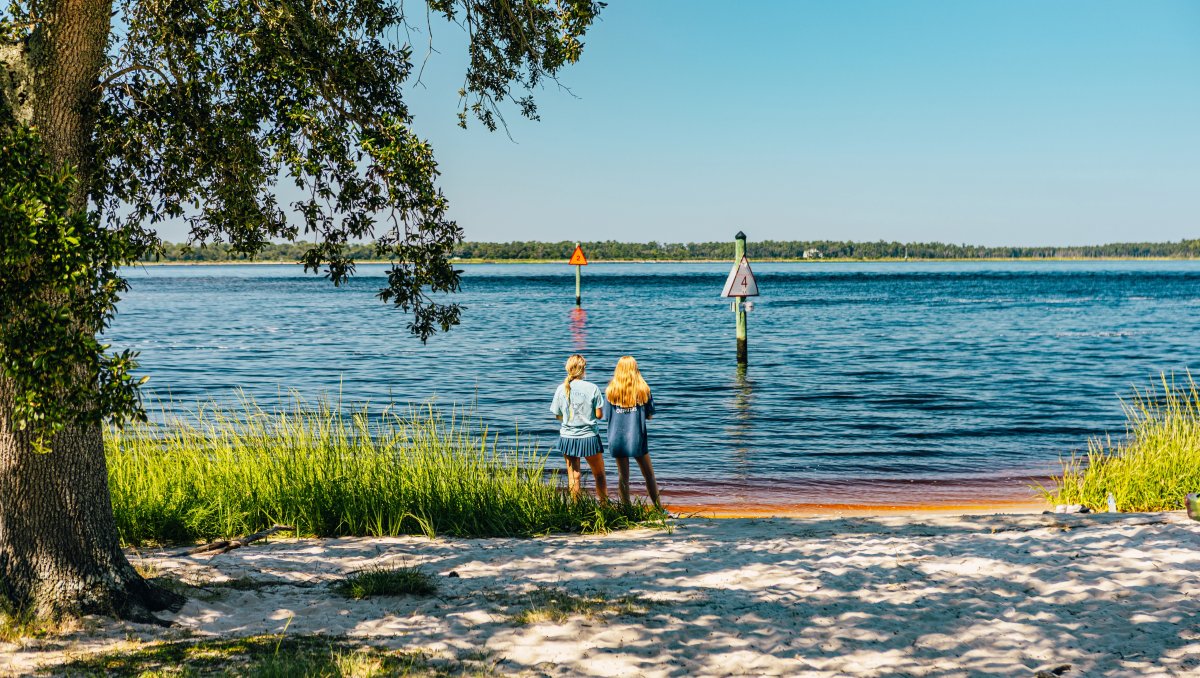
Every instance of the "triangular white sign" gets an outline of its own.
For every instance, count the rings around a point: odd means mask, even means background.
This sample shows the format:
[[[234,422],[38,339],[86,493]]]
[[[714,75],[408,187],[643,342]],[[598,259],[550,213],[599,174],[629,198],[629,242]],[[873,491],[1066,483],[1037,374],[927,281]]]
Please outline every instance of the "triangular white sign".
[[[743,256],[740,262],[734,265],[724,286],[721,297],[737,297],[760,296],[757,285],[747,257]]]

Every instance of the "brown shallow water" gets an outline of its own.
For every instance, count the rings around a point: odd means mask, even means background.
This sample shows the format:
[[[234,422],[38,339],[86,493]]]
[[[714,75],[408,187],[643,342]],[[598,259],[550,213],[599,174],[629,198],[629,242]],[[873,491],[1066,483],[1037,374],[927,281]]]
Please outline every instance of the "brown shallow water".
[[[1051,508],[1032,488],[1038,485],[1053,486],[1049,478],[1034,476],[1019,476],[991,479],[958,479],[832,481],[815,483],[777,482],[750,483],[718,482],[701,485],[671,485],[669,478],[660,478],[663,501],[671,510],[682,514],[712,517],[835,516],[985,512],[1038,512]]]

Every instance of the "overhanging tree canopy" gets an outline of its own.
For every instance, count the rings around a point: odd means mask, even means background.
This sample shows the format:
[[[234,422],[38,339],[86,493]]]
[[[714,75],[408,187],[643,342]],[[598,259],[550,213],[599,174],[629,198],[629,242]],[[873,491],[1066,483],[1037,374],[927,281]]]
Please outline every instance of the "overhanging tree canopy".
[[[581,55],[583,36],[603,4],[586,0],[344,0],[36,0],[10,3],[0,14],[0,131],[5,149],[21,148],[23,161],[7,164],[0,188],[0,218],[5,219],[0,262],[20,261],[24,268],[4,271],[0,302],[0,494],[0,602],[33,607],[44,614],[98,610],[138,617],[172,602],[142,584],[117,547],[106,484],[100,418],[137,414],[136,386],[128,377],[131,355],[108,356],[96,339],[122,286],[115,268],[156,247],[156,223],[184,219],[195,241],[227,241],[240,253],[255,253],[272,239],[304,236],[317,242],[301,257],[307,271],[322,272],[337,285],[355,272],[346,244],[371,238],[377,255],[393,262],[380,298],[411,314],[410,329],[423,340],[458,323],[461,308],[437,295],[459,289],[459,275],[447,261],[463,231],[447,217],[432,148],[415,133],[403,94],[414,73],[413,49],[405,40],[412,27],[441,16],[468,32],[469,63],[461,89],[460,125],[473,117],[494,131],[506,102],[531,119],[538,115],[530,91]],[[288,205],[278,199],[280,181],[294,185],[304,196]],[[47,308],[57,320],[49,325],[32,321]]]

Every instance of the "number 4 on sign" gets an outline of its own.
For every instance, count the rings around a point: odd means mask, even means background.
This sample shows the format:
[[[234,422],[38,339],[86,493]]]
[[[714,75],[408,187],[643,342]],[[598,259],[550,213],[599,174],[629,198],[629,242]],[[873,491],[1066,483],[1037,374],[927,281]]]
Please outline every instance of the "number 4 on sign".
[[[721,297],[740,297],[759,296],[757,284],[747,258],[744,256],[731,270],[724,287]]]

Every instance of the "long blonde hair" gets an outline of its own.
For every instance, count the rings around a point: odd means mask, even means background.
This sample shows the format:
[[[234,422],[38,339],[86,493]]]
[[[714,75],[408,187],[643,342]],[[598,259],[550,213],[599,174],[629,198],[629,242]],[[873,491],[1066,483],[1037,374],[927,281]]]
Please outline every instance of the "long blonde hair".
[[[631,356],[626,355],[620,358],[615,368],[613,377],[606,389],[606,397],[610,403],[619,407],[632,407],[645,404],[650,398],[651,393],[650,388],[640,373],[636,360]]]
[[[565,364],[567,375],[563,383],[565,392],[567,420],[570,420],[571,409],[570,405],[571,385],[571,381],[583,378],[586,368],[586,360],[581,354],[574,354],[569,356]]]

